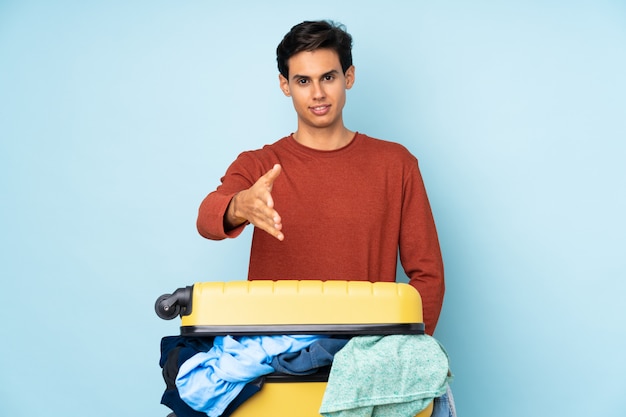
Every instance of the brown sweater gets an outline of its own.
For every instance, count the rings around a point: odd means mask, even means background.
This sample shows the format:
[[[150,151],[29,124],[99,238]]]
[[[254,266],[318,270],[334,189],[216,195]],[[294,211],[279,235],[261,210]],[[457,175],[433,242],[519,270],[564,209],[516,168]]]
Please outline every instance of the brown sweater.
[[[280,241],[258,229],[254,230],[251,250],[248,279],[301,279],[382,281],[395,282],[398,252],[409,281],[422,295],[426,333],[433,334],[441,309],[444,292],[443,266],[436,229],[416,158],[401,145],[358,134],[346,147],[332,151],[319,151],[302,146],[289,136],[261,149],[242,153],[228,169],[219,187],[205,198],[200,207],[197,223],[198,230],[203,237],[216,240],[238,236],[245,225],[229,231],[224,230],[223,218],[230,201],[236,193],[251,186],[278,162],[283,170],[274,183],[272,194],[276,209],[282,218],[284,241]]]

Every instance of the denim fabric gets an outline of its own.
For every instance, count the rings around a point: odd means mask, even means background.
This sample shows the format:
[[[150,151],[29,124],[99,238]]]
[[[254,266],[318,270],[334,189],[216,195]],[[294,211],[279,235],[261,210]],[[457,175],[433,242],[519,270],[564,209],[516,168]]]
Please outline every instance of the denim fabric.
[[[446,392],[442,397],[435,398],[434,403],[433,411],[431,417],[456,417],[456,413],[454,401],[449,385]]]
[[[320,368],[331,364],[336,353],[345,346],[349,339],[331,338],[317,340],[310,346],[298,352],[285,353],[275,356],[270,365],[278,372],[290,375],[309,375],[314,373]]]

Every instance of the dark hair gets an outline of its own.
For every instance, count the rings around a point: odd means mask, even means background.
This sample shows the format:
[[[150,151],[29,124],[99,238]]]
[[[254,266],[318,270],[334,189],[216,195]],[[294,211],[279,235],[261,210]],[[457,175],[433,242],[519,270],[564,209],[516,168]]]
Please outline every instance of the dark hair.
[[[288,59],[299,52],[308,51],[312,51],[323,48],[331,49],[337,52],[344,74],[352,64],[352,38],[343,25],[330,21],[320,20],[322,21],[305,21],[292,27],[277,47],[277,62],[279,72],[287,79],[289,71],[288,64]]]

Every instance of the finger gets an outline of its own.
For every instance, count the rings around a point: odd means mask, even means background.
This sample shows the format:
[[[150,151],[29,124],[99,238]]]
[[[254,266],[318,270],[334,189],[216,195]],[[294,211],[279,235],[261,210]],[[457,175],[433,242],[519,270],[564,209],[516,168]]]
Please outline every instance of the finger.
[[[249,221],[256,226],[266,229],[270,227],[274,227],[278,229],[282,227],[282,221],[281,217],[273,207],[274,203],[270,193],[266,192],[264,196],[259,196],[252,207],[247,212]]]
[[[270,204],[261,211],[263,212],[259,212],[257,218],[255,219],[258,224],[254,224],[280,240],[283,240],[284,237],[281,231],[283,226],[282,225],[282,219],[278,212],[272,208],[273,202],[274,201],[270,201],[272,204]],[[269,199],[272,200],[270,195]]]
[[[277,238],[277,239],[281,241],[284,239],[284,235],[282,232],[282,220],[279,214],[276,212],[273,219],[274,221],[274,229],[275,233],[273,233],[273,236]]]
[[[270,218],[263,219],[265,220],[260,219],[252,224],[263,230],[276,238],[281,241],[284,239],[284,235],[281,230],[282,228],[282,223],[276,223]]]
[[[267,186],[271,189],[275,180],[280,174],[282,170],[282,168],[280,164],[275,164],[271,170],[267,172],[264,176]]]
[[[272,212],[267,214],[263,222],[263,223],[267,225],[267,228],[272,229],[276,231],[281,231],[283,226],[282,225],[282,220],[280,215],[274,210],[272,210]],[[276,234],[274,233],[272,231],[272,234]]]
[[[274,207],[274,201],[272,196],[269,192],[267,195],[267,199],[266,203],[267,207],[271,208],[272,210]],[[272,217],[274,217],[273,215]]]

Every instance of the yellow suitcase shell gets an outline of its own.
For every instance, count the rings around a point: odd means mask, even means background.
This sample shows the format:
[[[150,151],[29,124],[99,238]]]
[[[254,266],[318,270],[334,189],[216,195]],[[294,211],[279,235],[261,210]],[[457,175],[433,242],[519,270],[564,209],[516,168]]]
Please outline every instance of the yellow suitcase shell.
[[[254,395],[237,408],[231,415],[231,417],[321,417],[318,411],[320,407],[326,386],[326,382],[295,382],[291,383],[265,383],[260,391]],[[426,408],[416,415],[416,417],[430,417],[433,409],[432,401]]]
[[[181,315],[181,335],[302,334],[310,333],[373,334],[423,333],[422,301],[418,292],[410,284],[386,282],[296,280],[272,281],[257,280],[257,281],[204,282],[177,291],[172,295],[164,295],[157,302],[157,313],[168,310],[170,316],[161,318],[173,318],[177,313]]]

